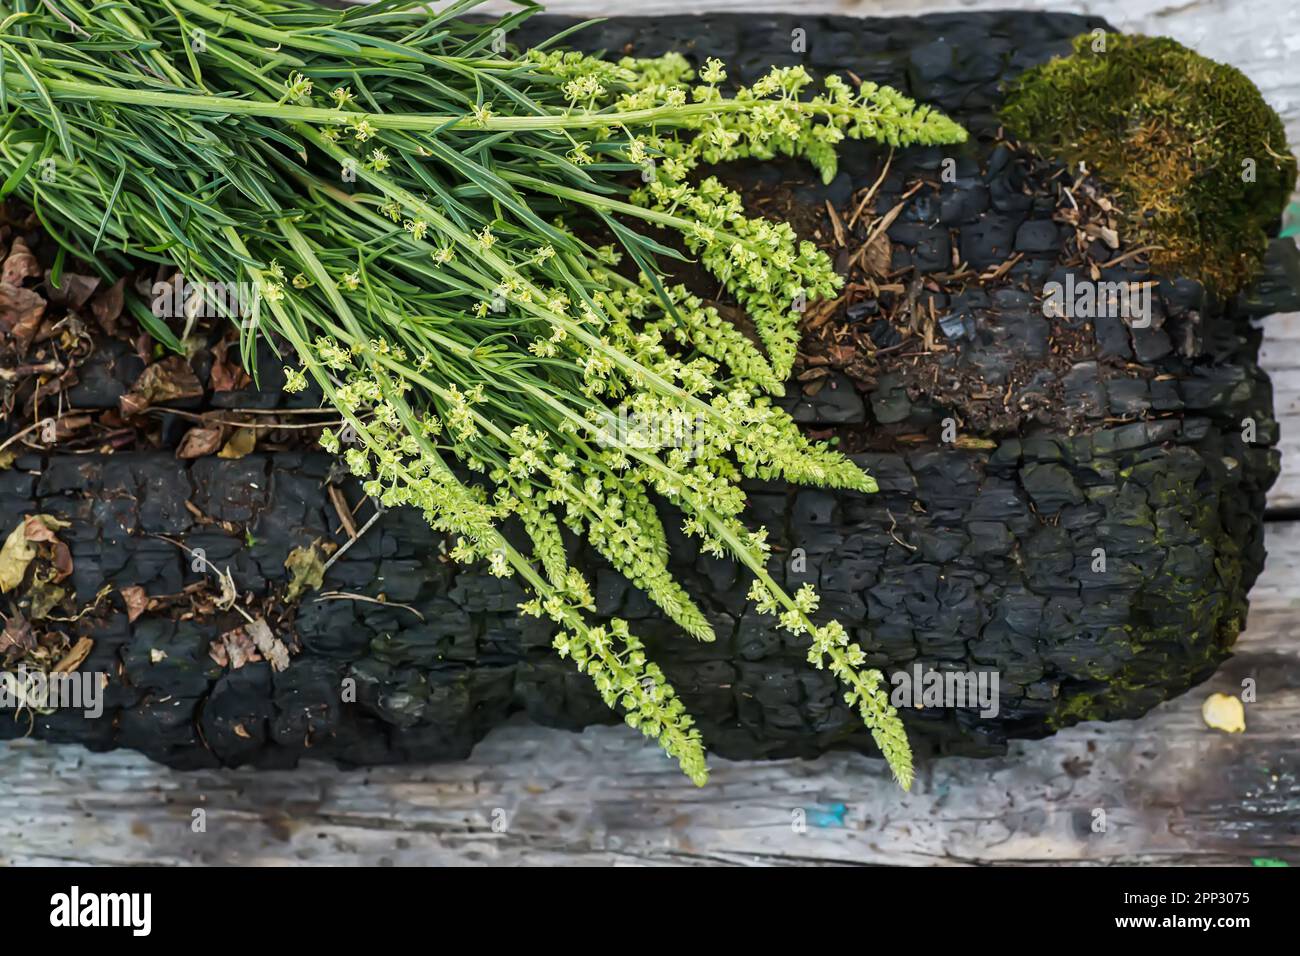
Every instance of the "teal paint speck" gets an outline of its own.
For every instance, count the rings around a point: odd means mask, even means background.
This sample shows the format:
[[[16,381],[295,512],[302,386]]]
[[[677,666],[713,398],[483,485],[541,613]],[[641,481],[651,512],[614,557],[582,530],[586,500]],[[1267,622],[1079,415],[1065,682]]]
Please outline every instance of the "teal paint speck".
[[[808,812],[808,820],[810,824],[822,828],[835,826],[844,827],[847,807],[844,803],[837,803],[811,809]]]

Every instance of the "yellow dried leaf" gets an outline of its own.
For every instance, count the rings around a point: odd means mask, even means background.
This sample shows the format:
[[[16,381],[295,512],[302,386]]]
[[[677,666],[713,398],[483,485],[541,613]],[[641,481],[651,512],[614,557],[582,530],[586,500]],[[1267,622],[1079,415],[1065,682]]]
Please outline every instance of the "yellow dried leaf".
[[[15,589],[22,583],[29,565],[38,553],[30,546],[31,542],[59,543],[53,532],[69,526],[68,522],[47,514],[26,515],[9,535],[0,551],[0,593],[6,593]],[[66,570],[71,571],[70,562]]]
[[[1204,702],[1202,708],[1202,717],[1207,726],[1228,733],[1240,733],[1245,731],[1244,708],[1239,698],[1227,694],[1217,693],[1209,696]]]
[[[236,429],[225,445],[218,453],[218,457],[225,459],[240,459],[253,451],[256,445],[257,430],[252,428],[241,428]]]
[[[314,543],[310,546],[294,548],[289,554],[284,564],[285,568],[290,572],[291,577],[286,593],[286,600],[291,603],[296,602],[305,593],[318,589],[323,582],[324,568],[323,556]]]
[[[20,522],[9,535],[0,551],[0,592],[6,593],[15,589],[22,583],[29,565],[36,555],[36,551],[27,542],[24,527],[25,522]]]

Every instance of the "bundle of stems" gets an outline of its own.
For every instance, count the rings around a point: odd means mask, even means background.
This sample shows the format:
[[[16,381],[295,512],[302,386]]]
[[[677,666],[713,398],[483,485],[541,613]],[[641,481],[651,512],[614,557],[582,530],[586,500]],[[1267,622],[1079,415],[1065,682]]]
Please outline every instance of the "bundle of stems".
[[[174,265],[198,289],[249,281],[259,293],[251,317],[215,296],[208,304],[240,324],[243,357],[251,364],[259,335],[283,351],[290,390],[314,381],[348,426],[322,436],[383,506],[415,506],[435,528],[456,536],[455,559],[487,562],[493,574],[518,576],[533,596],[521,609],[556,622],[555,648],[591,677],[607,704],[664,747],[699,784],[707,774],[701,737],[683,703],[623,621],[595,625],[589,583],[568,561],[563,528],[583,537],[694,639],[714,640],[710,619],[668,571],[668,544],[656,501],[673,504],[705,551],[739,561],[753,574],[752,602],[809,642],[809,661],[836,674],[903,787],[912,781],[911,754],[901,724],[864,652],[837,621],[814,623],[818,597],[810,585],[788,594],[761,529],[744,523],[744,477],[874,491],[874,481],[833,449],[809,442],[776,404],[795,357],[799,305],[836,292],[841,283],[826,256],[784,224],[750,216],[706,166],[738,157],[804,156],[829,180],[835,173],[835,146],[847,136],[900,146],[960,142],[966,134],[949,119],[885,87],[827,78],[818,92],[802,67],[776,69],[754,84],[725,92],[726,66],[710,59],[697,74],[681,55],[610,61],[560,49],[564,35],[522,52],[507,37],[533,5],[492,22],[460,19],[479,0],[462,0],[435,14],[411,0],[388,0],[338,12],[297,0],[137,0],[91,5],[75,0],[0,2],[0,193],[21,195],[65,250],[111,275],[149,261]],[[691,256],[714,275],[754,322],[758,343],[670,278],[666,261]],[[138,304],[137,313],[161,342],[179,348],[183,335]]]

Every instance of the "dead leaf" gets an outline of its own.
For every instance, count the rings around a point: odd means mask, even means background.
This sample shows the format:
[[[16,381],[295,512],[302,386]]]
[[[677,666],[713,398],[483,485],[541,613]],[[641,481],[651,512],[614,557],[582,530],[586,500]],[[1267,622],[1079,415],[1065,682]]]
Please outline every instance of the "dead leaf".
[[[99,290],[91,301],[91,310],[96,320],[103,330],[111,336],[117,333],[117,321],[123,312],[124,304],[124,287],[125,279],[120,279],[117,283],[107,288]]]
[[[46,300],[32,290],[4,282],[0,286],[0,329],[12,336],[18,344],[21,351],[26,351],[38,333],[46,305]]]
[[[886,233],[906,205],[905,199],[893,207],[873,225],[866,241],[853,258],[860,261],[866,276],[883,276],[889,272],[892,262],[892,246]]]
[[[49,616],[67,596],[66,590],[53,583],[58,579],[54,573],[43,573],[39,571],[34,574],[27,593],[30,602],[29,611],[32,620],[42,620]]]
[[[862,268],[864,273],[869,276],[883,277],[890,271],[892,263],[892,244],[885,232],[881,231],[869,242],[862,249],[859,254]]]
[[[209,655],[215,662],[224,667],[228,666],[236,671],[249,663],[254,663],[262,660],[255,644],[242,627],[238,627],[221,635],[218,639],[210,644]]]
[[[19,587],[24,579],[28,567],[36,555],[36,551],[28,543],[24,531],[24,522],[20,522],[9,535],[0,551],[0,593],[7,593]]]
[[[222,428],[217,425],[204,426],[190,428],[183,437],[176,451],[176,457],[182,459],[193,459],[216,453],[222,446]]]
[[[251,739],[251,735],[241,722],[233,725],[232,731],[238,736],[245,739]]]
[[[187,362],[179,355],[172,355],[148,366],[133,385],[129,393],[119,399],[121,413],[125,416],[137,415],[152,405],[184,399],[202,397],[204,393],[203,387]]]
[[[36,640],[29,622],[21,613],[15,612],[12,618],[5,618],[5,625],[0,634],[0,660],[8,659],[13,660],[20,658],[36,647]]]
[[[256,448],[257,430],[253,428],[241,427],[236,429],[230,438],[218,453],[218,457],[225,459],[240,459],[252,452]]]
[[[51,515],[41,514],[25,516],[23,525],[25,536],[28,541],[45,543],[57,541],[56,531],[70,526],[70,522],[65,521]]]
[[[839,367],[843,367],[850,363],[858,354],[857,349],[851,345],[835,345],[827,348],[826,353],[828,359],[831,365]]]
[[[75,671],[85,660],[91,652],[94,646],[94,640],[88,637],[81,637],[73,646],[61,661],[52,669],[57,673],[69,673]]]
[[[52,552],[50,558],[54,573],[52,580],[58,582],[65,580],[73,573],[74,566],[70,550],[64,542],[56,540],[51,544]]]
[[[278,672],[283,671],[289,666],[289,654],[287,648],[279,639],[275,637],[266,621],[260,617],[249,623],[246,627],[261,654],[270,662],[273,670]]]
[[[223,337],[219,343],[212,348],[213,362],[210,374],[210,384],[213,392],[238,391],[250,384],[251,379],[245,370],[236,363],[229,360],[227,356],[231,341]]]
[[[125,604],[129,623],[134,623],[147,608],[149,599],[145,589],[141,586],[136,585],[120,588],[119,591]]]
[[[45,288],[51,302],[67,307],[71,312],[81,309],[91,297],[100,284],[100,279],[95,276],[64,272],[60,277],[58,286],[53,284],[52,278],[47,277]]]
[[[291,573],[290,582],[286,591],[286,600],[291,603],[298,601],[304,593],[317,589],[323,584],[324,566],[324,557],[313,542],[311,546],[294,548],[289,554],[283,566]]]
[[[1202,717],[1207,726],[1228,733],[1240,733],[1245,731],[1244,710],[1241,700],[1235,696],[1216,692],[1205,699],[1202,708]]]
[[[28,567],[37,554],[31,543],[53,543],[53,562],[60,573],[59,581],[67,575],[61,573],[65,567],[69,574],[72,568],[70,552],[61,555],[60,550],[67,552],[66,546],[56,538],[54,532],[61,528],[68,527],[69,523],[47,514],[25,516],[9,535],[0,551],[0,594],[12,591],[22,583]]]
[[[36,257],[30,250],[23,239],[20,237],[15,239],[0,271],[0,282],[19,287],[26,278],[38,277],[42,276],[42,269]]]
[[[168,657],[167,653],[163,650],[155,648],[151,648],[150,651],[150,661],[154,664],[160,663]]]

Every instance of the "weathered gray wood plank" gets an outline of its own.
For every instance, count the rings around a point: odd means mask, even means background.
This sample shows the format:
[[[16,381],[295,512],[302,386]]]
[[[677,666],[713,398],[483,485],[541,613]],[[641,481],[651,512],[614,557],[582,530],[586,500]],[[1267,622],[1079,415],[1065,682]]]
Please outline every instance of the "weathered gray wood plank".
[[[1280,449],[1282,453],[1282,468],[1280,476],[1269,494],[1269,507],[1276,510],[1300,508],[1300,314],[1274,315],[1265,320],[1266,332],[1260,355],[1260,363],[1273,379],[1275,413],[1281,425]]]

